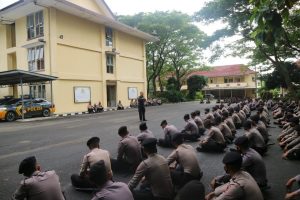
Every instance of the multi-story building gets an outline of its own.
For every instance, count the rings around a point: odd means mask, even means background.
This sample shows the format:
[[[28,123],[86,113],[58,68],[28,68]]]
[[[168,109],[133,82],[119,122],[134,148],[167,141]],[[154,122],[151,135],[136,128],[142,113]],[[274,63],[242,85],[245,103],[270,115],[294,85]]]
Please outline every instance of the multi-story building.
[[[237,65],[233,65],[219,66],[213,67],[209,70],[205,71],[196,71],[191,73],[188,77],[195,75],[199,75],[207,77],[208,80],[207,85],[202,90],[207,94],[213,94],[217,98],[221,99],[231,97],[255,97],[257,88],[260,87],[260,83],[257,79],[257,73],[244,65],[238,64]]]
[[[85,111],[89,102],[95,103],[102,102],[103,107],[114,107],[120,99],[124,106],[129,105],[130,98],[135,98],[138,92],[146,90],[146,66],[145,43],[157,41],[156,37],[125,25],[117,21],[111,11],[103,0],[22,0],[0,10],[0,71],[17,70],[22,70],[59,77],[52,85],[44,83],[32,83],[24,87],[24,94],[29,94],[34,97],[46,98],[55,104],[57,113],[81,111]],[[20,96],[20,86],[16,85],[12,87],[0,88],[0,97],[8,95]]]

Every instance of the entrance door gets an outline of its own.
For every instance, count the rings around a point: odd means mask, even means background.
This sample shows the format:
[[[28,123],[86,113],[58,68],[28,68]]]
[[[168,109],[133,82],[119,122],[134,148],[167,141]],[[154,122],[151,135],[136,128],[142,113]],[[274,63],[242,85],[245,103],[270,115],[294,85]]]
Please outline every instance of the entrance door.
[[[116,107],[116,86],[114,85],[107,85],[107,106],[110,107]]]

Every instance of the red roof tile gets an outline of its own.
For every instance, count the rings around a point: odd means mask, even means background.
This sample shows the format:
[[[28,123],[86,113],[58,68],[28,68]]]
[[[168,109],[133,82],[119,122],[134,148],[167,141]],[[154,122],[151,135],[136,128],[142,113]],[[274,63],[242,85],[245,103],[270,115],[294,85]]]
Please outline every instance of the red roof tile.
[[[207,71],[196,71],[191,73],[188,77],[195,75],[199,75],[207,77],[214,77],[233,76],[237,76],[250,74],[254,74],[255,72],[247,67],[247,66],[240,64],[235,64],[237,65],[232,65],[218,66],[212,67],[211,70]]]

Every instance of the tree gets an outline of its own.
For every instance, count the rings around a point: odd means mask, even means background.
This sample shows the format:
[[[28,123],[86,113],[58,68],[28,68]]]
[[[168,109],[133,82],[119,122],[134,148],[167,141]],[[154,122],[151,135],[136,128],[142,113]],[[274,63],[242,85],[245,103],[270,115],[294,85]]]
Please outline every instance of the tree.
[[[146,44],[146,52],[147,60],[146,64],[147,70],[148,93],[150,88],[150,83],[151,83],[154,95],[156,95],[157,80],[161,90],[163,89],[162,84],[164,77],[161,75],[167,72],[174,72],[179,88],[180,89],[182,77],[187,73],[188,69],[194,67],[199,58],[200,46],[202,41],[205,36],[196,26],[192,24],[192,18],[185,14],[173,11],[175,12],[164,12],[142,13],[132,16],[119,16],[118,19],[122,22],[129,25],[151,34],[155,34],[160,40],[157,42]]]
[[[188,96],[190,99],[194,99],[197,91],[199,91],[203,89],[203,87],[207,85],[207,78],[203,76],[195,75],[192,76],[187,79],[188,92],[189,90]]]
[[[299,56],[299,21],[299,1],[293,0],[266,0],[262,1],[258,0],[212,0],[204,8],[195,14],[195,19],[209,23],[210,22],[220,20],[228,25],[225,28],[218,30],[210,39],[208,43],[211,44],[221,38],[228,37],[235,35],[239,35],[243,37],[236,43],[229,45],[234,52],[234,55],[246,55],[252,59],[252,64],[264,64],[268,69],[273,68],[278,70],[283,76],[288,88],[292,88],[291,85],[290,75],[285,67],[285,63],[289,60]]]

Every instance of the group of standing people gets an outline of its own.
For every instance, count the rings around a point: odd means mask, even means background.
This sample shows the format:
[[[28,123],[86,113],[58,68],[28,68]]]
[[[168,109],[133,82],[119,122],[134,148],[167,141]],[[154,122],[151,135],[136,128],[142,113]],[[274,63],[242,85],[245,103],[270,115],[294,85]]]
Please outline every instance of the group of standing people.
[[[222,104],[214,106],[211,111],[208,107],[201,117],[199,109],[182,117],[186,124],[181,130],[164,120],[160,124],[163,130],[164,138],[157,140],[146,124],[144,103],[145,99],[142,92],[138,99],[140,105],[138,109],[141,123],[139,127],[140,133],[136,136],[131,135],[126,126],[121,126],[118,131],[120,138],[118,146],[118,154],[116,158],[112,158],[109,152],[100,148],[100,137],[92,137],[86,142],[90,152],[84,156],[79,173],[71,176],[72,185],[79,190],[97,190],[92,200],[148,200],[194,200],[225,200],[230,199],[263,200],[263,191],[268,188],[266,167],[262,157],[266,154],[269,138],[268,128],[270,121],[268,106],[262,101],[244,101],[232,104]],[[43,190],[36,185],[47,185],[51,194],[48,198],[36,198],[40,199],[49,199],[60,200],[65,198],[59,190],[59,180],[54,171],[42,172],[34,156],[21,161],[19,172],[29,178],[21,182],[21,186],[14,195],[14,199],[25,199],[20,197],[29,196]],[[227,145],[232,143],[236,146],[224,155],[223,160],[225,174],[215,177],[211,182],[212,191],[206,194],[201,179],[204,173],[198,160],[197,151],[204,152],[208,151],[223,152]],[[127,184],[113,181],[113,175],[119,173],[132,174],[131,178]],[[174,149],[166,158],[158,153],[157,145]],[[299,195],[299,191],[290,191],[284,199],[292,199]],[[300,180],[298,175],[288,181],[287,188],[291,188],[293,183]],[[195,149],[185,141],[197,141],[200,145]],[[237,137],[237,129],[244,128],[244,133]],[[30,190],[31,184],[35,184],[36,190]],[[43,196],[43,191],[38,194]],[[41,180],[47,180],[41,184]],[[273,106],[274,112],[277,107]],[[32,194],[28,194],[29,190]]]

